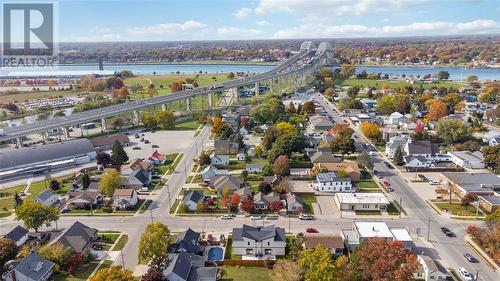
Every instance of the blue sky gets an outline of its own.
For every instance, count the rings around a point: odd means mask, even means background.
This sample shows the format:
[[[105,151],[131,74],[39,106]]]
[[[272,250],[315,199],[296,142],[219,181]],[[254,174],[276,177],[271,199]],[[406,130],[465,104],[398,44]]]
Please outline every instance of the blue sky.
[[[464,0],[460,1],[440,0],[361,0],[357,1],[341,0],[256,0],[252,1],[206,0],[138,0],[134,1],[122,0],[59,0],[59,37],[61,41],[151,41],[249,39],[322,38],[380,37],[426,35],[479,34],[500,34],[500,1]]]

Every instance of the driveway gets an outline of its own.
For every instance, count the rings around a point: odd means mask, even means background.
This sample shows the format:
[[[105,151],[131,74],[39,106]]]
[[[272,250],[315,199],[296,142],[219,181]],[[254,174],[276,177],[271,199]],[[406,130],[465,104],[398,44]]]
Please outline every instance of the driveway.
[[[317,214],[316,212],[315,215],[320,215],[324,217],[335,218],[340,218],[340,214],[338,209],[335,203],[335,197],[333,196],[316,196],[317,203],[321,212]]]

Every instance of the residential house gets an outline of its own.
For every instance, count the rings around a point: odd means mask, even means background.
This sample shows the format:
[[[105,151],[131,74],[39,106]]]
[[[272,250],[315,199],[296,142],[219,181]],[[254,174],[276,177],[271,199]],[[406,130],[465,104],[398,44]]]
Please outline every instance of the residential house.
[[[153,168],[152,164],[149,162],[142,159],[137,158],[130,162],[122,165],[120,169],[121,174],[126,175],[130,175],[133,171],[142,169],[143,170],[148,172],[152,170]]]
[[[360,171],[358,163],[354,161],[349,160],[345,160],[341,162],[327,163],[318,163],[314,165],[315,167],[328,170],[330,172],[334,172],[338,174],[341,171],[346,174],[346,176],[350,177],[352,181],[360,181],[361,179],[361,171]]]
[[[335,196],[335,200],[337,205],[341,211],[373,210],[381,211],[387,209],[387,207],[390,203],[383,193],[336,193]]]
[[[210,165],[203,169],[203,170],[200,174],[201,177],[203,181],[207,182],[211,181],[212,178],[216,176],[219,176],[228,175],[228,170],[225,170],[219,169],[212,165]]]
[[[184,195],[183,199],[183,203],[186,204],[187,207],[189,211],[196,211],[199,202],[203,202],[204,197],[204,193],[203,190],[190,190],[192,191],[187,191]]]
[[[94,228],[91,228],[76,220],[71,226],[67,228],[55,239],[48,244],[51,245],[58,243],[65,247],[71,248],[74,252],[78,253],[82,253],[86,250],[90,248],[92,244],[96,239],[98,230]]]
[[[71,208],[75,208],[80,209],[89,208],[98,204],[102,201],[103,197],[102,196],[99,192],[86,190],[84,191],[77,191],[69,192],[68,195],[67,205]]]
[[[448,280],[449,275],[446,269],[438,262],[428,256],[422,255],[417,255],[417,260],[419,263],[417,270],[413,276],[415,280],[422,280],[429,281],[433,280],[440,281]]]
[[[273,187],[280,184],[283,180],[282,176],[278,175],[273,175],[275,176],[265,176],[263,177],[263,181],[272,185]]]
[[[271,225],[254,227],[244,224],[242,228],[233,228],[232,235],[232,251],[233,255],[242,256],[250,256],[248,257],[263,259],[269,257],[273,258],[277,256],[284,256],[285,254],[286,242],[285,229]]]
[[[112,198],[113,200],[113,206],[119,209],[124,209],[131,208],[135,207],[138,202],[138,194],[136,190],[127,188],[123,188],[121,189],[117,189],[115,190]]]
[[[310,155],[310,159],[313,164],[324,163],[337,163],[342,161],[340,157],[335,157],[331,152],[319,151],[318,151],[311,156]]]
[[[149,185],[151,183],[152,177],[151,173],[145,170],[141,169],[134,169],[136,170],[132,170],[130,174],[124,176],[124,179],[122,185],[125,187],[139,188],[145,186]]]
[[[247,133],[249,133],[247,129],[243,127],[242,126],[239,130],[240,135],[244,136],[247,135],[249,134]]]
[[[496,211],[500,206],[500,196],[490,195],[480,195],[478,196],[479,204],[480,206],[487,211],[491,213]]]
[[[353,188],[351,178],[347,177],[340,177],[334,172],[328,172],[326,173],[318,173],[316,177],[316,182],[314,183],[314,187],[317,191],[324,192],[354,192],[356,188]]]
[[[245,186],[245,182],[239,177],[231,175],[223,175],[221,176],[216,176],[211,180],[210,185],[211,188],[216,190],[219,192],[223,192],[224,189],[228,189],[231,193]]]
[[[389,117],[388,124],[393,125],[398,125],[404,121],[406,117],[402,114],[398,112],[393,112]]]
[[[254,195],[253,199],[254,207],[257,210],[267,210],[272,202],[281,200],[279,194],[273,191],[271,193],[267,194],[267,195],[261,192],[258,193]]]
[[[331,129],[333,126],[333,122],[329,119],[328,118],[321,115],[315,115],[311,117],[310,118],[310,126],[312,130],[319,131],[325,131]]]
[[[448,172],[444,172],[440,174],[442,178],[446,184],[451,184],[453,192],[457,194],[460,197],[470,194],[479,196],[480,195],[493,195],[495,191],[500,191],[500,178],[496,175],[492,173],[486,173]]]
[[[417,127],[417,123],[414,122],[410,119],[405,119],[400,125],[401,127],[407,131],[412,131],[416,129]]]
[[[246,166],[245,170],[249,173],[261,173],[263,169],[263,165],[261,164],[246,164]]]
[[[499,144],[500,144],[500,135],[493,137],[488,141],[489,146],[495,146]]]
[[[451,161],[458,166],[468,169],[481,169],[485,168],[484,159],[482,152],[478,151],[474,152],[466,151],[452,151],[448,153],[451,157]]]
[[[176,241],[170,245],[169,251],[173,253],[181,253],[183,252],[192,254],[203,255],[204,249],[199,243],[200,234],[190,228],[189,228],[178,235]]]
[[[166,160],[165,155],[164,155],[160,153],[156,150],[148,157],[148,161],[154,165],[156,166],[158,165],[162,165],[164,164]]]
[[[33,200],[35,202],[39,202],[44,206],[51,206],[55,204],[59,199],[58,195],[49,190],[44,190],[44,191],[37,195]]]
[[[168,281],[217,281],[217,267],[205,267],[205,258],[197,255],[183,252],[180,253],[169,254],[169,263],[167,267],[163,270],[163,276],[165,276]]]
[[[377,101],[373,99],[364,98],[360,100],[360,101],[363,106],[370,111],[376,111]]]
[[[320,245],[330,251],[333,256],[337,257],[342,256],[345,248],[343,239],[341,235],[335,234],[310,233],[309,233],[306,233],[304,239],[303,248],[305,249],[316,248]]]
[[[212,153],[210,156],[211,165],[229,165],[229,155],[217,155],[216,153]]]
[[[94,147],[98,150],[102,151],[106,150],[110,150],[115,142],[117,141],[123,146],[128,146],[130,142],[129,137],[125,134],[118,134],[114,135],[107,135],[91,138],[90,141]]]
[[[32,250],[28,255],[20,261],[13,264],[11,266],[2,276],[2,280],[9,281],[44,281],[49,280],[52,274],[55,263],[52,262],[45,259]]]
[[[368,239],[375,238],[382,238],[388,241],[398,241],[402,242],[405,248],[411,248],[413,241],[406,228],[389,228],[385,222],[355,221],[351,229],[345,229],[341,231],[342,238],[343,238],[348,249],[352,250],[358,246],[363,242]]]
[[[289,212],[298,213],[303,212],[304,208],[302,198],[292,193],[288,193],[286,197],[287,207],[287,211]]]
[[[237,160],[240,161],[245,161],[246,159],[246,157],[244,153],[238,153],[236,156]]]
[[[3,238],[7,238],[15,242],[16,246],[20,247],[21,246],[28,240],[29,235],[29,231],[23,227],[18,225],[6,234]]]
[[[228,140],[220,140],[220,139],[214,141],[214,149],[216,154],[237,154],[239,150],[239,146],[237,142],[233,142]]]
[[[330,143],[334,141],[334,136],[332,131],[330,130],[326,131],[321,134],[321,141],[328,143]]]
[[[239,195],[240,201],[247,199],[250,199],[252,195],[252,193],[251,189],[247,186],[245,186],[233,192]]]
[[[408,168],[430,168],[432,165],[432,160],[429,160],[427,159],[423,156],[417,156],[409,155],[411,156],[406,156],[404,157],[405,167]]]
[[[410,140],[409,138],[405,145],[404,149],[405,155],[417,156],[421,156],[427,159],[433,159],[438,152],[438,147],[434,144],[427,140],[415,141]]]

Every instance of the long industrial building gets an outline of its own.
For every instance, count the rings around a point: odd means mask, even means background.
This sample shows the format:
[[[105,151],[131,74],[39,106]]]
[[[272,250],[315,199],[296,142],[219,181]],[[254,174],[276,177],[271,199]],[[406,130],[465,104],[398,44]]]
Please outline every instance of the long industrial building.
[[[96,158],[96,152],[94,147],[88,139],[83,138],[64,142],[22,148],[10,151],[0,152],[0,180],[22,177],[37,176],[48,173],[53,170],[69,167],[90,162]]]

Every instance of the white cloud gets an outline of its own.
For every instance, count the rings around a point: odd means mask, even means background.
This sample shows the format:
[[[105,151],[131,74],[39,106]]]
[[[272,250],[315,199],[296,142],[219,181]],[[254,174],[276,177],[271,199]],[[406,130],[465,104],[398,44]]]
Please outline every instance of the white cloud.
[[[96,27],[91,28],[90,33],[111,33],[111,29],[107,27],[103,27],[95,26]]]
[[[256,25],[260,26],[264,26],[269,25],[269,22],[265,20],[262,20],[257,22],[256,21]]]
[[[274,37],[277,38],[324,38],[347,37],[367,37],[390,36],[404,36],[427,35],[471,34],[475,34],[496,33],[500,32],[500,24],[493,20],[478,19],[470,22],[446,22],[442,21],[430,22],[418,22],[405,25],[397,25],[395,26],[387,25],[380,27],[371,27],[364,25],[329,25],[321,23],[306,23],[287,29],[283,29],[275,32]]]
[[[122,41],[122,36],[118,34],[108,33],[106,34],[98,35],[84,36],[80,36],[64,38],[63,41],[68,42],[107,42],[118,41]]]
[[[209,26],[205,24],[194,20],[190,20],[183,23],[164,23],[156,25],[148,26],[139,26],[130,28],[127,30],[130,34],[139,35],[146,35],[150,34],[161,35],[173,35],[193,31],[205,29]]]
[[[252,9],[248,8],[241,8],[241,9],[235,12],[234,13],[233,15],[238,19],[243,20],[248,18],[252,13],[253,12]]]
[[[252,29],[247,29],[235,27],[219,27],[217,30],[217,34],[222,37],[228,38],[228,39],[237,37],[240,38],[245,38],[247,39],[252,38],[259,37],[264,35],[264,32],[260,30]]]

